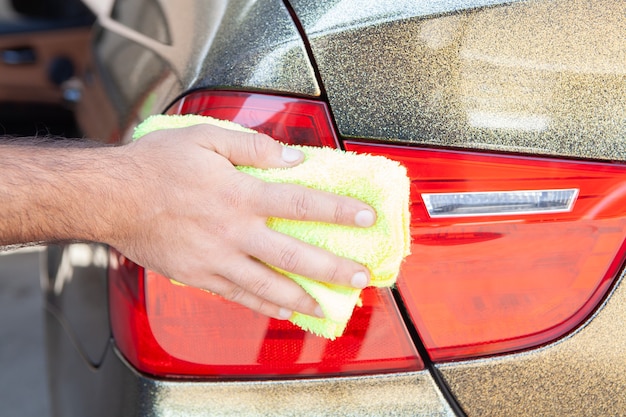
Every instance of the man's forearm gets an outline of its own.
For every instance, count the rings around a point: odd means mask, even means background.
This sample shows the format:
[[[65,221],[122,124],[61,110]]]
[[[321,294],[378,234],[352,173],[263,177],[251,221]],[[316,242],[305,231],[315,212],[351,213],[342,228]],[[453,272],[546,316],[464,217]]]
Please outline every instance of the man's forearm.
[[[305,157],[300,151],[287,148],[265,135],[235,132],[208,125],[153,132],[139,141],[119,147],[100,146],[91,148],[74,142],[48,144],[20,142],[0,144],[0,198],[2,202],[0,220],[0,246],[39,242],[81,240],[107,243],[139,265],[185,284],[205,289],[275,318],[289,318],[294,310],[307,315],[323,315],[315,300],[293,281],[267,266],[337,285],[363,287],[369,283],[369,271],[362,265],[269,229],[266,224],[269,217],[367,227],[375,222],[375,214],[371,208],[360,201],[292,184],[265,183],[236,169],[234,165],[247,165],[259,168],[283,168],[298,165]]]
[[[120,163],[116,157],[119,153],[119,148],[84,146],[72,141],[40,144],[37,140],[24,139],[0,145],[0,198],[2,202],[2,214],[0,218],[0,242],[1,246],[39,242],[78,240],[98,240],[110,233],[108,229],[114,205],[110,204],[109,200],[119,186],[120,178],[116,178],[116,167]]]

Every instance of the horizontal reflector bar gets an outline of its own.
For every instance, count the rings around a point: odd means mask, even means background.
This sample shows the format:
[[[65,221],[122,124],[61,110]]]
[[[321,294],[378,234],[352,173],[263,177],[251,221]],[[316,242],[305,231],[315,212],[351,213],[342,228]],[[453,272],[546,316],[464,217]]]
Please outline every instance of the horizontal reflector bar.
[[[439,193],[425,193],[421,195],[430,217],[434,218],[501,215],[517,214],[536,214],[566,212],[571,211],[578,195],[579,189],[558,189],[556,190],[527,190],[483,192]]]

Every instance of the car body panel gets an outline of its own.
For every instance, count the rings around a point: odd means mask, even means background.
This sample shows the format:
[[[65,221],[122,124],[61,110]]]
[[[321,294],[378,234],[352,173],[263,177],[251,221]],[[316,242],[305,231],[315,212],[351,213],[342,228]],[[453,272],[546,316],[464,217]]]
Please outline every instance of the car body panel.
[[[428,371],[408,373],[357,377],[301,380],[249,381],[214,382],[210,381],[159,380],[138,373],[121,357],[112,344],[108,348],[103,361],[98,368],[86,366],[73,341],[57,319],[48,314],[46,332],[48,349],[51,355],[64,361],[49,361],[49,373],[52,377],[51,390],[52,411],[54,416],[123,416],[127,417],[164,416],[277,416],[281,415],[302,416],[357,416],[404,415],[436,417],[446,417],[454,415]]]
[[[155,0],[143,0],[131,3],[119,2],[110,10],[100,10],[98,23],[101,27],[95,39],[96,68],[85,88],[85,94],[89,96],[77,110],[79,119],[90,137],[106,137],[107,141],[128,142],[134,126],[150,114],[160,113],[185,91],[201,88],[219,88],[261,90],[307,96],[320,96],[320,90],[303,42],[296,27],[283,3],[275,0],[263,2],[186,0],[175,4],[159,2]],[[93,114],[97,113],[94,104],[103,98],[103,91],[107,91],[112,107],[108,112],[117,123],[115,129],[93,126]],[[145,13],[161,18],[145,20]]]
[[[626,39],[626,3],[618,0],[530,1],[457,11],[449,6],[481,2],[445,2],[440,14],[430,14],[427,2],[416,2],[412,8],[403,2],[359,8],[359,3],[335,1],[317,2],[299,0],[292,2],[301,19],[341,135],[441,146],[484,149],[590,158],[626,160],[625,126],[626,114]]]
[[[107,345],[99,366],[94,366],[87,361],[77,344],[76,335],[67,328],[57,315],[47,308],[45,316],[45,337],[47,360],[48,389],[50,401],[50,415],[67,417],[102,416],[126,416],[139,415],[130,413],[123,404],[132,403],[132,409],[145,408],[134,381],[126,378],[127,371],[123,366],[111,365],[111,358],[110,341]]]
[[[295,25],[283,3],[279,1],[254,2],[246,1],[231,1],[218,28],[215,39],[211,45],[209,52],[203,62],[196,86],[215,88],[225,87],[254,89],[310,96],[320,96],[320,90],[303,42]]]
[[[398,12],[389,14],[390,4],[373,5],[364,13],[355,2],[314,2],[296,0],[292,2],[302,22],[337,125],[343,136],[442,147],[469,148],[614,160],[626,160],[623,137],[626,133],[626,50],[625,3],[617,1],[578,2],[548,1],[523,2],[430,15],[414,7],[409,13],[397,2]],[[516,415],[621,415],[626,406],[614,393],[624,390],[622,336],[615,336],[623,320],[624,290],[615,290],[608,305],[578,331],[556,344],[520,354],[437,366],[462,409],[469,415],[501,415],[512,409]],[[341,24],[328,25],[336,18]]]
[[[47,245],[42,270],[41,282],[46,299],[45,305],[47,312],[56,318],[71,335],[78,351],[90,365],[95,366],[101,362],[110,340],[111,335],[108,311],[107,282],[108,262],[108,246],[94,243],[77,243],[65,245]]]
[[[106,101],[105,106],[109,107],[110,119],[115,122],[115,129],[107,134],[111,135],[108,141],[119,142],[121,134],[137,123],[140,117],[146,117],[155,105],[165,106],[163,102],[156,102],[154,92],[164,89],[174,88],[176,93],[180,91],[182,87],[179,80],[171,70],[167,62],[154,52],[112,32],[100,31],[96,38],[97,47],[94,52],[95,67],[92,79],[84,82],[85,96],[90,93],[91,97],[86,97],[82,107],[89,106],[90,114],[96,114],[98,103],[88,98],[104,97]],[[79,114],[79,119],[89,135],[95,137],[103,137],[92,135],[88,115]],[[167,94],[161,94],[157,97],[163,97]]]
[[[276,414],[307,415],[355,415],[406,414],[422,416],[450,416],[454,413],[429,372],[316,380],[229,382],[168,381],[137,374],[120,356],[112,343],[103,350],[101,326],[92,326],[93,335],[73,313],[84,308],[90,297],[76,298],[80,292],[88,292],[80,269],[71,262],[71,248],[65,248],[48,252],[47,311],[47,347],[53,415],[125,415],[268,415],[268,408]],[[304,96],[318,96],[320,91],[297,30],[281,2],[257,2],[250,4],[245,15],[242,11],[243,2],[215,2],[222,16],[231,16],[214,28],[210,27],[210,19],[200,19],[201,13],[208,13],[212,6],[207,1],[187,2],[183,22],[191,15],[204,22],[203,33],[221,32],[225,40],[217,42],[201,36],[193,42],[208,42],[207,49],[192,48],[172,50],[153,45],[144,36],[162,36],[163,30],[155,30],[152,34],[142,27],[133,25],[133,19],[116,21],[122,28],[101,21],[94,37],[94,65],[83,81],[83,101],[76,111],[82,129],[89,135],[110,142],[128,142],[133,126],[150,114],[163,112],[182,92],[202,88],[221,88],[262,90]],[[229,55],[227,39],[234,43],[237,31],[253,33],[260,30],[265,36],[242,43],[237,56]],[[283,22],[276,27],[258,26],[264,13]],[[100,266],[94,264],[99,258],[95,256],[81,268],[101,274]],[[229,62],[230,71],[218,72],[205,68],[210,64],[220,68],[220,62]],[[169,27],[168,31],[173,48],[177,48],[178,29]],[[177,13],[181,5],[165,12],[166,21],[180,19],[167,13]],[[61,265],[73,265],[67,275]],[[273,56],[270,61],[260,62],[267,55]],[[54,294],[54,288],[60,288],[62,293]],[[142,35],[132,35],[125,28]]]
[[[501,410],[515,410],[516,416],[570,415],[583,416],[612,416],[623,415],[626,408],[626,398],[620,394],[626,390],[626,333],[623,326],[626,321],[626,290],[621,277],[622,285],[617,286],[605,305],[588,321],[587,325],[568,337],[547,347],[515,355],[509,355],[499,358],[442,365],[438,367],[460,404],[468,415],[485,416],[501,415]]]
[[[89,135],[113,142],[127,142],[134,126],[149,115],[163,112],[183,93],[203,88],[249,90],[328,99],[341,136],[442,147],[457,147],[605,159],[626,159],[626,147],[623,143],[626,100],[623,59],[623,20],[623,2],[597,0],[584,29],[579,24],[586,9],[581,1],[479,2],[417,2],[424,7],[392,9],[413,2],[351,3],[364,6],[353,14],[342,12],[338,23],[315,26],[335,6],[349,7],[350,1],[293,1],[292,6],[308,39],[304,43],[287,7],[280,1],[257,2],[188,0],[175,2],[140,0],[134,13],[101,15],[94,39],[94,69],[84,82],[84,101],[77,111],[81,126]],[[513,409],[516,415],[582,414],[619,413],[626,405],[610,395],[624,390],[623,370],[614,347],[625,345],[614,334],[624,318],[624,290],[619,286],[604,307],[584,326],[562,341],[528,352],[466,362],[432,365],[430,370],[404,374],[310,380],[205,382],[163,380],[136,373],[100,335],[94,349],[78,339],[87,337],[69,320],[59,320],[52,308],[48,313],[47,338],[54,415],[85,415],[269,415],[267,409],[292,415],[454,415],[455,402],[438,379],[440,375],[468,415],[499,414]],[[586,33],[600,44],[601,58],[586,49],[570,52],[565,38],[542,31],[543,13],[552,7],[569,35]],[[160,28],[142,27],[141,7],[152,9]],[[531,56],[544,42],[548,49],[528,65]],[[470,127],[471,111],[478,114],[478,126]],[[76,282],[66,278],[62,287],[69,291]],[[519,50],[523,59],[516,61],[509,54]],[[511,33],[511,42],[498,42],[503,35]],[[99,107],[104,117],[97,121]],[[610,341],[613,351],[604,348]]]

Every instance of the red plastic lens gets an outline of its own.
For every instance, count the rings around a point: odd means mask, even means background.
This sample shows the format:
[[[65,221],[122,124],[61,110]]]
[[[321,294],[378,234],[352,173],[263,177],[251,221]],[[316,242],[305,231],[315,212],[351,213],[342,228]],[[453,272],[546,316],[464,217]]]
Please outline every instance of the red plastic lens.
[[[403,265],[398,287],[410,315],[432,359],[438,361],[467,358],[518,350],[548,343],[566,334],[584,321],[603,298],[623,263],[626,232],[626,167],[618,164],[565,161],[545,159],[347,143],[345,149],[383,155],[402,162],[408,169],[412,182],[412,254]],[[429,215],[424,202],[424,195],[435,195],[448,204],[440,207],[452,214],[440,217]],[[576,194],[569,190],[577,190],[577,199],[569,211],[559,196]],[[546,201],[528,202],[538,196],[548,196]],[[486,197],[482,206],[476,192]],[[551,203],[558,209],[553,213]]]
[[[116,343],[129,362],[142,372],[169,377],[198,376],[208,378],[242,378],[338,375],[419,370],[423,365],[410,343],[392,297],[387,290],[368,289],[363,292],[363,306],[357,309],[344,335],[333,342],[305,332],[288,322],[268,318],[202,290],[173,284],[169,279],[141,268],[126,259],[120,253],[112,252],[110,276],[111,322]]]
[[[346,150],[384,155],[405,164],[412,179],[412,255],[405,261],[397,285],[408,313],[433,361],[457,360],[520,350],[552,342],[576,328],[593,312],[608,291],[625,259],[626,215],[626,166],[616,164],[558,160],[346,142]],[[423,368],[389,290],[367,289],[363,294],[363,307],[357,308],[344,336],[333,342],[310,335],[286,322],[271,320],[201,290],[173,285],[168,279],[143,270],[114,253],[110,273],[111,315],[115,341],[128,360],[143,372],[160,375],[241,378],[336,375],[418,370]],[[337,147],[337,142],[325,104],[315,101],[247,93],[243,92],[196,92],[177,103],[169,113],[195,113],[231,120],[265,133],[287,143]]]
[[[326,146],[335,148],[339,146],[333,130],[329,122],[328,112],[325,104],[318,101],[240,92],[209,91],[193,93],[183,98],[174,106],[170,109],[169,114],[198,114],[235,122],[239,124],[270,136],[285,143],[292,144],[315,146]]]
[[[270,319],[202,290],[173,284],[169,279],[138,267],[113,251],[109,276],[112,329],[117,345],[129,362],[142,372],[171,377],[196,376],[207,378],[233,378],[237,379],[267,377],[340,375],[423,370],[423,364],[412,342],[390,291],[386,289],[367,289],[362,292],[363,305],[356,308],[344,335],[332,342],[305,332],[288,322]],[[270,135],[284,142],[298,144],[336,146],[336,140],[325,105],[315,101],[235,92],[202,92],[190,95],[179,102],[170,113],[194,113],[232,120]]]

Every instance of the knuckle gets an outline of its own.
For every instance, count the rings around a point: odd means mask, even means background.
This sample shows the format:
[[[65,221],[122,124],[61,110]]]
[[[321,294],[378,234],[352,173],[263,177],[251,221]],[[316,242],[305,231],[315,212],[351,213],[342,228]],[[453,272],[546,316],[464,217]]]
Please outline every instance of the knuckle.
[[[197,125],[192,125],[186,128],[189,133],[191,133],[191,136],[198,136],[203,138],[207,138],[210,137],[210,129],[207,129],[207,125],[205,124],[195,124]],[[174,131],[173,134],[175,134],[179,133],[179,131]]]
[[[312,200],[305,191],[297,191],[292,195],[291,204],[295,221],[296,220],[302,220],[306,219],[312,208]]]
[[[340,204],[336,204],[335,209],[333,215],[333,222],[337,224],[341,224],[344,218],[344,212],[345,214],[344,207]]]
[[[270,149],[269,150],[270,144],[264,135],[257,133],[251,135],[250,147],[249,149],[251,153],[251,160],[260,159],[258,158],[265,159],[269,153]]]
[[[297,250],[295,247],[286,246],[280,251],[279,258],[279,263],[278,267],[286,271],[293,272],[296,270],[300,262]]]
[[[268,316],[275,316],[275,309],[272,305],[272,304],[262,299],[261,298],[258,302],[252,309]]]
[[[290,308],[295,311],[299,311],[302,312],[310,310],[311,298],[305,293],[294,299]]]
[[[244,206],[245,202],[244,203],[245,198],[248,194],[242,190],[241,184],[231,184],[233,186],[223,187],[221,191],[221,197],[225,204],[230,207],[234,208],[238,208]]]
[[[239,303],[245,298],[245,293],[246,293],[244,289],[238,286],[234,286],[224,294],[223,293],[224,298],[234,302]]]
[[[250,292],[255,295],[261,298],[265,298],[265,296],[271,292],[272,284],[269,279],[258,278],[251,283],[250,288]]]
[[[340,269],[337,265],[333,264],[327,268],[327,269],[324,275],[324,281],[331,284],[339,284],[340,270]]]

